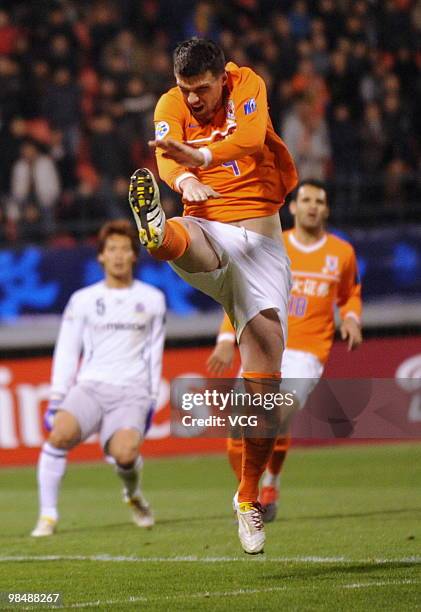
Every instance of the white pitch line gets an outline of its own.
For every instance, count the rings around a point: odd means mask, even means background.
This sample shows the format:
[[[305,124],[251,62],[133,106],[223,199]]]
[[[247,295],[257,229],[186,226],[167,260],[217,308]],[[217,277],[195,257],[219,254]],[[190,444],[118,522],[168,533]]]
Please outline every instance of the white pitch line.
[[[0,563],[15,562],[22,562],[43,561],[47,562],[62,561],[86,561],[116,563],[204,563],[204,564],[232,562],[242,562],[301,563],[323,563],[332,564],[337,563],[350,564],[354,563],[379,564],[405,563],[412,564],[421,564],[421,557],[416,556],[386,559],[382,558],[355,559],[343,557],[300,556],[294,557],[266,557],[263,555],[253,557],[239,556],[227,557],[229,556],[211,557],[185,556],[165,557],[114,556],[106,554],[100,555],[49,555],[27,556],[0,556]]]
[[[340,588],[355,589],[386,586],[400,585],[411,584],[419,584],[421,581],[417,580],[404,579],[402,580],[381,581],[362,583],[357,583],[342,585],[343,586]]]
[[[188,599],[209,599],[213,597],[236,597],[241,596],[285,591],[291,588],[295,590],[301,590],[319,588],[323,588],[324,585],[306,585],[294,586],[284,585],[277,587],[271,587],[251,589],[240,589],[231,591],[217,592],[205,592],[146,597],[144,596],[133,596],[124,599],[106,600],[99,600],[69,604],[62,606],[54,606],[55,610],[64,607],[67,609],[73,609],[90,608],[102,606],[118,605],[134,603],[149,603]],[[409,584],[419,584],[421,581],[404,579],[404,580],[387,581],[367,583],[357,583],[338,585],[334,585],[338,588],[346,588],[350,589],[370,587],[378,587]],[[22,610],[29,610],[34,608],[28,607]]]

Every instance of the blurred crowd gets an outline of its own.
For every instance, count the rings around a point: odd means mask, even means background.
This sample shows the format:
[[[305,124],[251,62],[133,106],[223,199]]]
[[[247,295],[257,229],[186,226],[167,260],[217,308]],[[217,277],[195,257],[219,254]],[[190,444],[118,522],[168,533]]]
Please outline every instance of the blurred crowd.
[[[7,0],[0,4],[0,244],[33,241],[71,241],[93,235],[102,219],[127,215],[127,181],[134,168],[154,163],[146,142],[153,136],[153,109],[161,93],[174,84],[171,54],[176,43],[194,35],[212,38],[221,44],[228,60],[253,67],[266,80],[272,119],[296,160],[300,175],[325,180],[331,188],[334,219],[339,223],[379,224],[385,220],[413,220],[419,195],[421,113],[417,107],[421,86],[419,71],[420,65],[421,1],[417,0],[228,0],[221,2],[177,0],[39,0],[35,2]],[[163,199],[168,215],[180,214],[179,197],[164,188]]]

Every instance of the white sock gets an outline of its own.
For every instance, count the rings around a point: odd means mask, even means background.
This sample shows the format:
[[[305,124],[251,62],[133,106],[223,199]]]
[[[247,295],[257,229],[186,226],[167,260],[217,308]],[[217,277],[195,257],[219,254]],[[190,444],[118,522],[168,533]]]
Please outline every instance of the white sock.
[[[39,457],[37,471],[40,512],[40,516],[47,517],[57,521],[58,517],[58,512],[57,508],[59,491],[61,482],[66,470],[67,464],[67,450],[56,448],[46,441],[43,446]]]
[[[262,482],[262,486],[265,487],[274,487],[278,489],[279,489],[280,485],[280,474],[275,474],[271,473],[268,469],[266,469],[263,476]]]
[[[138,456],[134,464],[131,468],[125,468],[117,464],[116,467],[116,471],[118,475],[124,483],[125,493],[130,497],[131,497],[138,492],[139,484],[139,473],[143,465],[142,457]]]

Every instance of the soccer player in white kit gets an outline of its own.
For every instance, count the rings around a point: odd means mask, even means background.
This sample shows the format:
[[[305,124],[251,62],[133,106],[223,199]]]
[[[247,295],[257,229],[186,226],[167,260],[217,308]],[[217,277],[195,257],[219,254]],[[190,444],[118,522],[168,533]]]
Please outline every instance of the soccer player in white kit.
[[[137,260],[139,245],[137,234],[127,220],[114,220],[104,225],[98,234],[98,261],[103,265],[105,277],[103,281],[77,291],[72,295],[64,312],[60,331],[54,353],[50,400],[45,418],[50,434],[41,451],[37,470],[40,508],[39,519],[31,535],[35,537],[49,536],[54,533],[58,519],[57,505],[60,485],[66,469],[68,451],[97,432],[104,452],[114,460],[117,474],[123,482],[124,501],[131,507],[134,522],[140,527],[151,527],[154,522],[153,514],[140,489],[139,474],[142,462],[138,449],[149,426],[157,399],[161,375],[164,340],[165,298],[161,291],[133,278],[133,269]]]

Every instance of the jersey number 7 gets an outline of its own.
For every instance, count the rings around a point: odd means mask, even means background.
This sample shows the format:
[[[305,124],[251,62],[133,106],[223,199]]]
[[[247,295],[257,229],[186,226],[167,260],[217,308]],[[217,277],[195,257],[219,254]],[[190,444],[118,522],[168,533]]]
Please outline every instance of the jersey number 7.
[[[234,161],[228,161],[221,164],[226,167],[231,167],[235,176],[239,176],[241,174],[237,161],[233,160]]]

